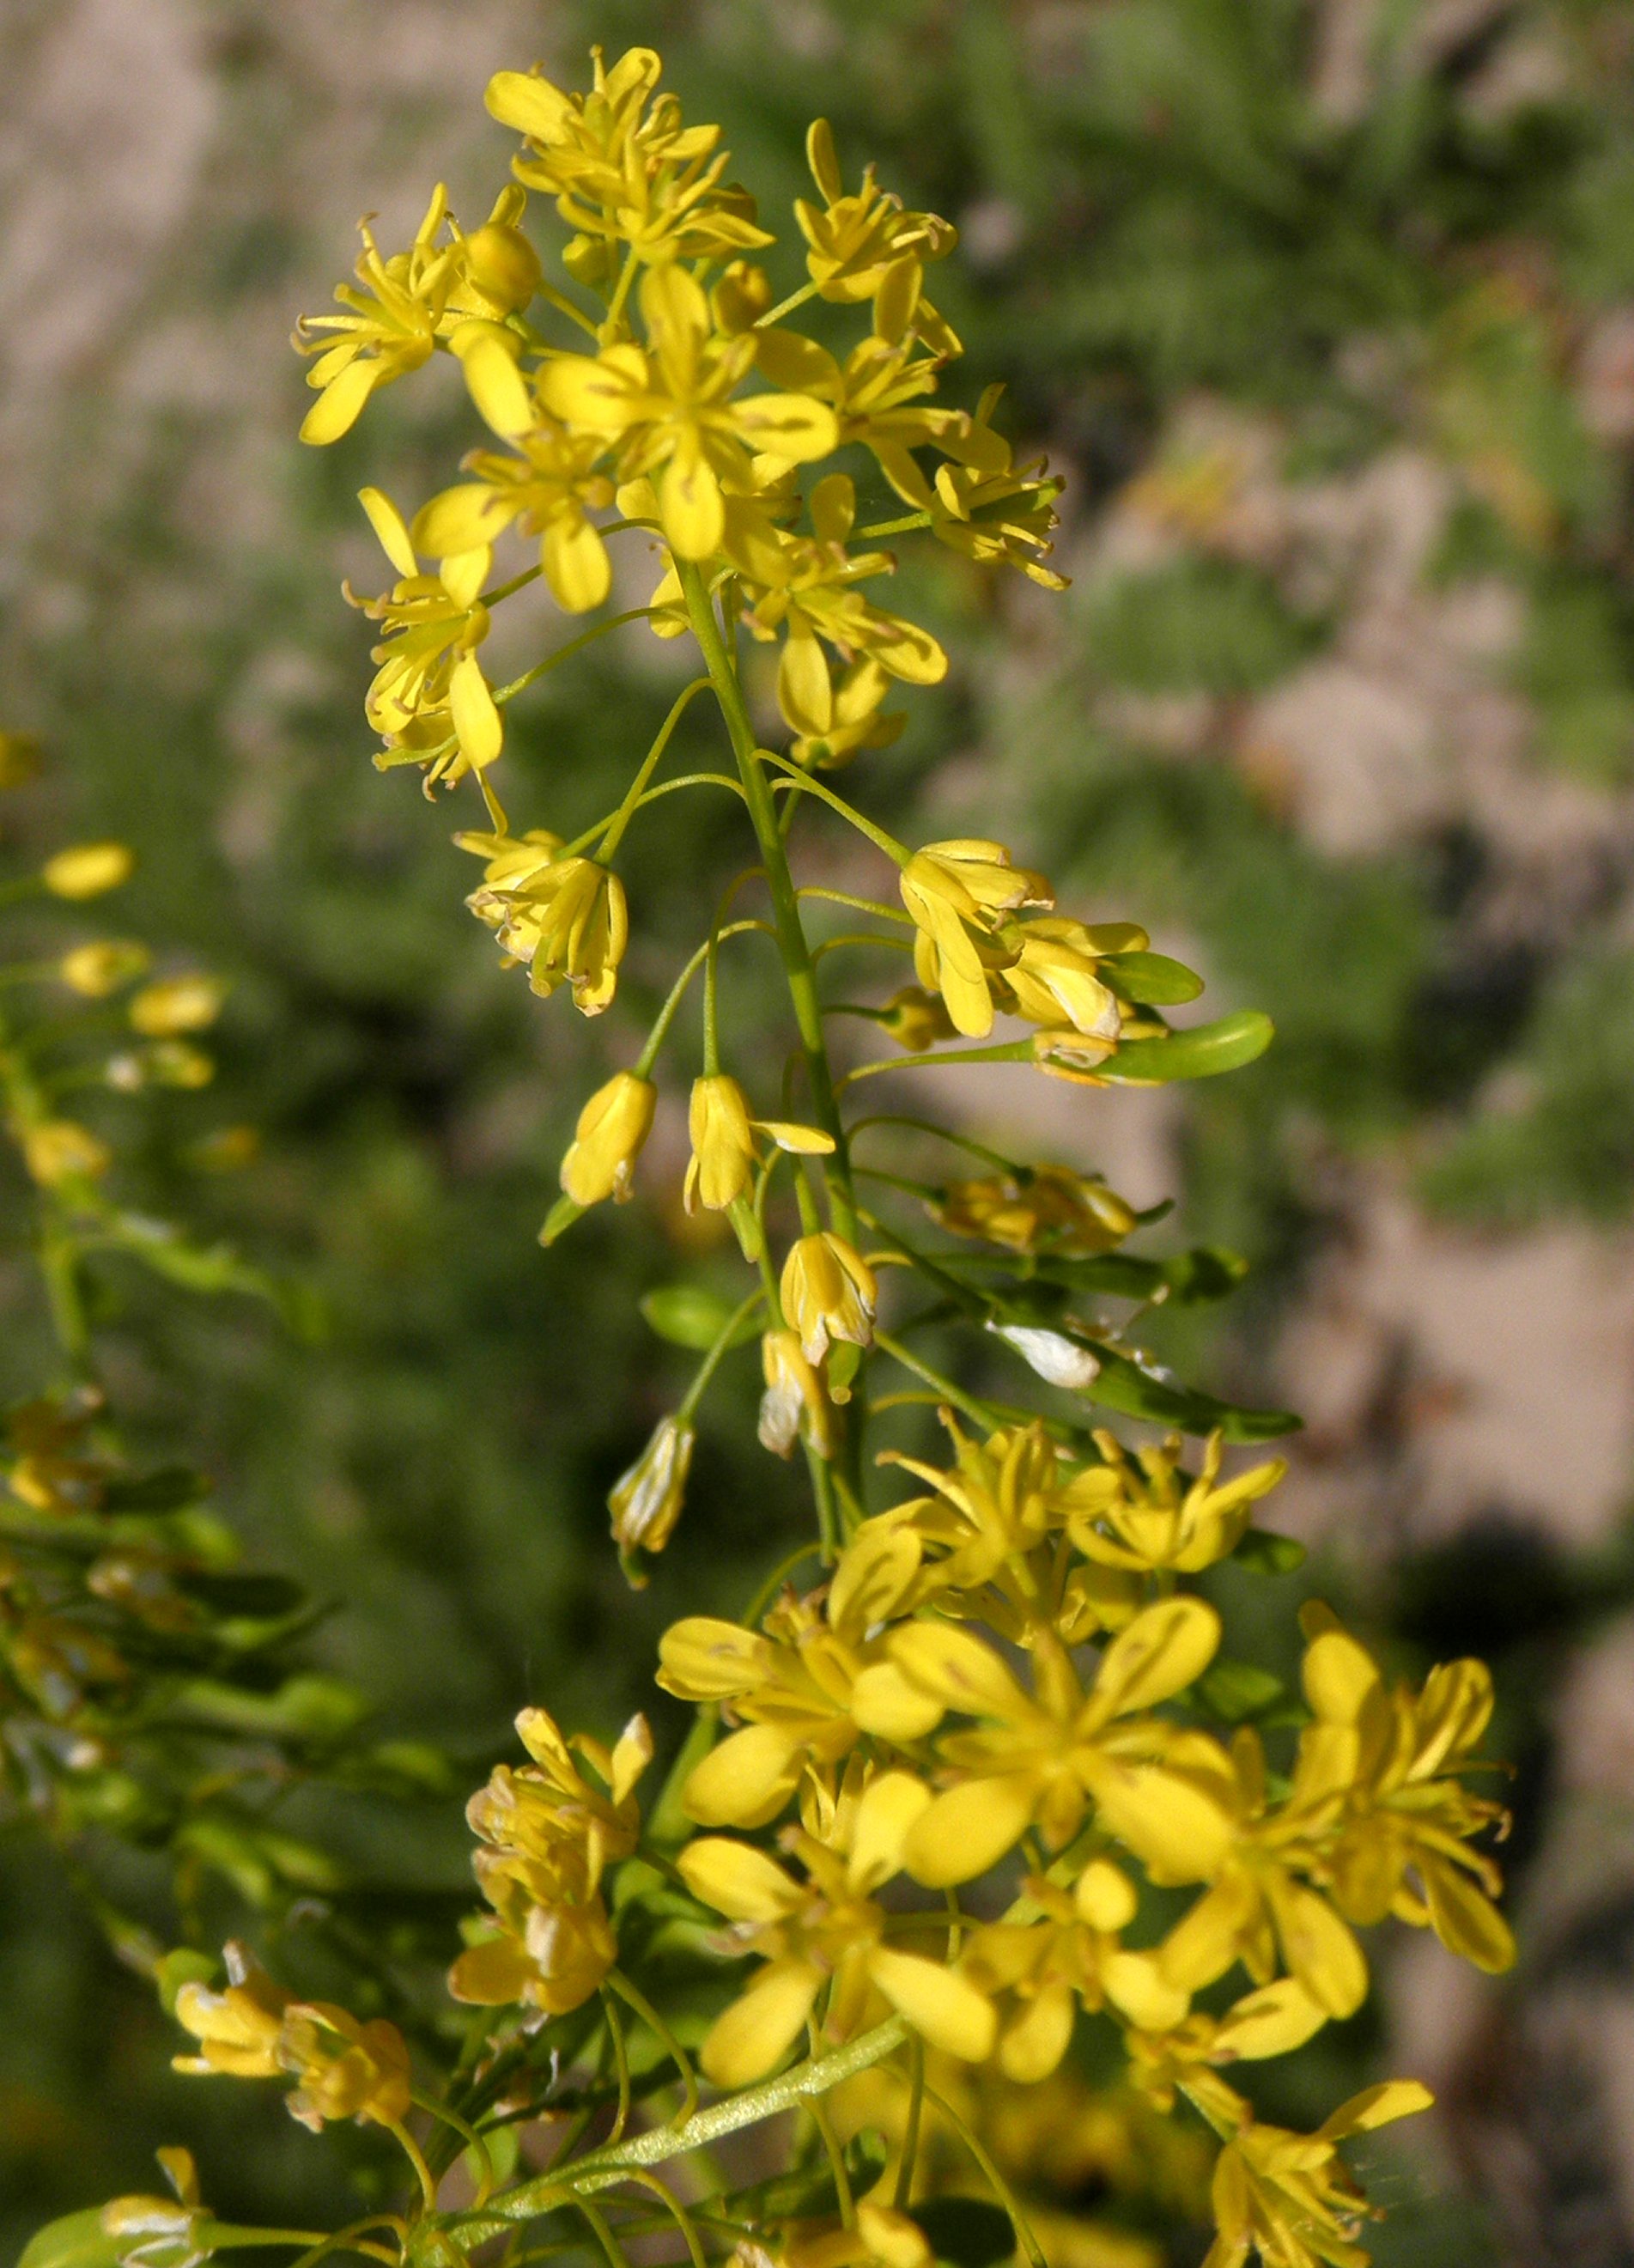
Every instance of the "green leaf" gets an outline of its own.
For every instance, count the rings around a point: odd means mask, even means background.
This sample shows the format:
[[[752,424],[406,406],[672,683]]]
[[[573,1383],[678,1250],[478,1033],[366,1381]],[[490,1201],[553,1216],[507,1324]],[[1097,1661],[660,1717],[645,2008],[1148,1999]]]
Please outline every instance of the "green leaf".
[[[1204,989],[1203,977],[1179,961],[1163,954],[1143,951],[1119,955],[1100,963],[1097,972],[1101,981],[1119,998],[1131,1003],[1158,1006],[1181,1005],[1196,998]]]
[[[1206,1707],[1225,1721],[1234,1725],[1259,1713],[1282,1697],[1284,1690],[1281,1680],[1251,1662],[1226,1658],[1218,1659],[1198,1682],[1196,1690]]]
[[[202,1500],[210,1491],[208,1478],[187,1467],[176,1466],[158,1469],[144,1475],[117,1476],[103,1484],[102,1506],[110,1513],[161,1513],[177,1510]]]
[[[1244,1257],[1222,1247],[1197,1247],[1164,1260],[1148,1260],[1121,1252],[1077,1258],[1044,1256],[1036,1262],[1036,1278],[1076,1292],[1091,1292],[1147,1301],[1160,1294],[1176,1305],[1203,1304],[1230,1295],[1249,1270]]]
[[[206,1677],[191,1680],[180,1692],[177,1704],[191,1717],[250,1734],[335,1739],[353,1729],[367,1713],[367,1705],[356,1690],[335,1678],[307,1673],[291,1677],[274,1694],[255,1693]]]
[[[672,1344],[696,1351],[707,1351],[717,1344],[740,1304],[695,1283],[654,1288],[642,1298],[638,1305],[644,1319],[658,1336]],[[753,1315],[747,1317],[732,1336],[731,1346],[746,1344],[757,1335],[759,1326]]]
[[[100,2208],[92,2207],[57,2219],[38,2231],[24,2250],[16,2268],[119,2268],[120,2256],[114,2240],[102,2229]]]
[[[1265,1051],[1275,1033],[1270,1019],[1258,1010],[1243,1012],[1157,1040],[1133,1041],[1121,1046],[1096,1076],[1114,1084],[1152,1085],[1214,1076],[1249,1064]]]
[[[1009,2214],[988,2198],[942,2195],[915,2206],[910,2216],[922,2229],[938,2261],[951,2264],[951,2268],[993,2268],[1015,2254],[1017,2239]]]
[[[1099,1346],[1101,1369],[1086,1393],[1090,1400],[1123,1414],[1174,1425],[1186,1433],[1203,1434],[1218,1429],[1228,1442],[1245,1443],[1270,1440],[1299,1429],[1302,1422],[1294,1413],[1248,1409],[1227,1403],[1201,1390],[1160,1380],[1132,1360],[1108,1347]]]
[[[1232,1555],[1233,1562],[1256,1572],[1282,1575],[1299,1568],[1307,1556],[1306,1547],[1294,1538],[1252,1527],[1247,1530]]]

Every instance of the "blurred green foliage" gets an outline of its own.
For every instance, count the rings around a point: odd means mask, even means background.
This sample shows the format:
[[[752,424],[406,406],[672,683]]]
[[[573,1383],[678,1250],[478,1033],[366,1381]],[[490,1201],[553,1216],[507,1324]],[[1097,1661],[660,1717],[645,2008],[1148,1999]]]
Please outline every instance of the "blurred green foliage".
[[[1184,1233],[1248,1253],[1256,1273],[1228,1310],[1176,1310],[1165,1345],[1261,1400],[1276,1326],[1326,1232],[1313,1153],[1409,1159],[1428,1201],[1476,1223],[1627,1218],[1634,1191],[1634,1024],[1611,794],[1634,775],[1628,448],[1585,408],[1586,342],[1634,288],[1634,112],[1627,10],[1590,0],[1439,11],[1403,0],[1367,11],[1349,90],[1323,56],[1346,10],[1294,0],[608,0],[549,12],[549,57],[651,40],[690,109],[724,118],[744,173],[792,197],[806,120],[826,112],[844,154],[966,232],[943,303],[968,344],[970,382],[1006,381],[1010,426],[1066,461],[1086,570],[1059,630],[992,615],[953,562],[915,595],[963,661],[876,766],[903,798],[953,750],[979,752],[982,831],[1035,833],[1063,888],[1166,929],[1183,913],[1220,1006],[1265,1005],[1280,1042],[1260,1067],[1188,1100]],[[142,925],[232,978],[221,1052],[221,1114],[262,1129],[264,1157],[236,1181],[155,1182],[162,1201],[308,1286],[322,1330],[144,1294],[112,1324],[115,1368],[136,1447],[204,1464],[251,1551],[337,1602],[315,1651],[373,1697],[389,1733],[436,1734],[482,1770],[525,1699],[607,1727],[641,1703],[656,1632],[681,1607],[737,1606],[793,1533],[795,1496],[753,1441],[748,1366],[726,1373],[699,1447],[686,1524],[648,1593],[628,1594],[606,1539],[603,1496],[686,1373],[639,1316],[638,1296],[700,1264],[684,1222],[592,1219],[549,1253],[534,1244],[565,1134],[605,1037],[543,1013],[458,905],[445,837],[458,816],[369,770],[362,627],[333,598],[364,459],[423,494],[456,413],[381,397],[366,441],[298,453],[299,377],[291,362],[281,524],[230,561],[178,499],[211,430],[180,418],[141,478],[68,539],[85,595],[74,628],[8,655],[55,761],[59,808],[18,813],[42,848],[58,815],[137,845]],[[1243,706],[1342,644],[1361,599],[1343,573],[1319,588],[1225,541],[1205,498],[1160,556],[1123,561],[1096,539],[1200,400],[1255,421],[1286,488],[1353,478],[1404,448],[1443,468],[1452,501],[1432,582],[1443,593],[1499,578],[1522,625],[1494,678],[1527,703],[1527,764],[1607,799],[1605,873],[1493,922],[1505,853],[1472,806],[1336,851],[1312,840],[1284,791],[1243,755]],[[235,2210],[300,2214],[304,2139],[269,2102],[246,2150],[246,2106],[167,2075],[166,2030],[144,1987],[119,1972],[45,1860],[11,1839],[0,1879],[0,2250],[49,2213],[148,2181],[151,2150],[188,2126]],[[505,764],[513,813],[570,831],[607,803],[607,776],[644,743],[663,680],[621,646],[548,680],[514,725]],[[351,257],[257,210],[252,194],[195,240],[182,299],[218,326]],[[659,850],[632,834],[626,874],[644,940],[629,969],[631,1004],[650,1005],[698,886],[724,859],[718,813],[673,800]],[[1571,1590],[1533,1583],[1503,1644],[1541,1674],[1508,1701],[1511,1753],[1535,1754]],[[464,1830],[450,1807],[372,1822],[357,1859],[460,1894]],[[1474,2210],[1399,2197],[1381,2261],[1485,2257]],[[299,78],[273,30],[228,58],[244,127],[275,133]],[[1370,1585],[1410,1654],[1470,1569],[1429,1566]],[[1342,2095],[1377,2040],[1371,2015],[1325,2036],[1312,2100]],[[30,1386],[40,1350],[8,1277],[0,1391]],[[152,584],[230,600],[158,637],[142,594]],[[1186,752],[1165,745],[1155,703],[1203,704]]]

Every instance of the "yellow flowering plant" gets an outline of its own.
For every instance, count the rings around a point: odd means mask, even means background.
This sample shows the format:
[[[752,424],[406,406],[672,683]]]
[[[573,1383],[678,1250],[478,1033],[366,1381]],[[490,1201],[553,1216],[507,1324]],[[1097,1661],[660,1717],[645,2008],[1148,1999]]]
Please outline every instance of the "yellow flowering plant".
[[[814,1533],[739,1621],[688,1616],[664,1638],[658,1683],[697,1712],[666,1772],[640,1716],[609,1749],[531,1709],[518,1722],[528,1763],[500,1765],[469,1806],[482,1904],[414,2048],[369,2005],[300,2003],[234,1948],[222,1991],[195,1977],[174,2007],[197,2048],[181,2069],[295,2083],[293,2114],[388,2129],[411,2161],[409,2201],[338,2232],[262,2232],[258,2241],[445,2268],[479,2253],[516,2264],[589,2246],[618,2264],[661,2232],[694,2263],[968,2263],[1003,2215],[983,2263],[1046,2255],[985,2106],[1071,2099],[1086,2041],[1115,2048],[1124,2132],[1183,2121],[1213,2162],[1214,2268],[1351,2264],[1369,2207],[1339,2148],[1429,2100],[1411,2080],[1376,2087],[1305,2136],[1266,2124],[1223,2071],[1297,2049],[1367,1991],[1360,1931],[1395,1916],[1491,1972],[1513,1957],[1490,1848],[1504,1815],[1467,1783],[1493,1696],[1473,1661],[1396,1688],[1323,1609],[1306,1608],[1302,1697],[1227,1657],[1208,1573],[1226,1561],[1272,1572],[1300,1555],[1253,1521],[1282,1464],[1225,1460],[1296,1423],[1178,1384],[1108,1312],[1218,1296],[1240,1266],[1207,1250],[1152,1260],[1124,1248],[1147,1220],[1092,1174],[995,1153],[929,1116],[865,1111],[876,1079],[994,1064],[1094,1089],[1212,1076],[1252,1062],[1272,1035],[1258,1012],[1173,1027],[1203,983],[1132,922],[1086,922],[1001,840],[901,841],[837,787],[901,729],[889,701],[946,673],[938,638],[880,601],[902,537],[1061,590],[1049,555],[1060,482],[1003,438],[995,391],[970,409],[937,398],[961,342],[927,291],[956,232],[847,168],[819,120],[789,265],[710,125],[688,124],[652,52],[637,48],[570,92],[535,72],[500,71],[487,107],[521,143],[489,220],[463,234],[438,188],[407,252],[366,247],[336,315],[305,320],[312,445],[335,442],[379,390],[446,354],[459,367],[478,436],[460,477],[404,512],[376,487],[360,499],[398,581],[363,606],[385,630],[365,709],[387,766],[481,801],[454,840],[483,865],[467,904],[535,990],[594,1017],[614,1003],[634,925],[618,856],[627,833],[672,792],[721,798],[747,852],[634,1054],[583,1101],[543,1241],[636,1188],[666,1080],[689,1084],[690,1158],[676,1198],[731,1222],[747,1272],[736,1302],[698,1289],[652,1307],[659,1327],[703,1356],[691,1388],[610,1495],[615,1536],[633,1581],[676,1535],[710,1384],[760,1342],[762,1443],[809,1473]],[[544,673],[634,621],[692,650],[692,674],[603,817],[575,837],[510,822],[499,791],[509,710]],[[787,986],[788,1060],[722,1027],[721,955],[771,945]],[[558,614],[600,616],[503,685],[486,662],[493,610],[538,585]],[[681,716],[707,695],[725,732],[717,768],[663,776]],[[941,1462],[869,1440],[888,1411],[939,1412],[950,1440]],[[932,1330],[1013,1367],[1004,1401],[930,1359]],[[99,2224],[115,2260],[150,2258],[155,2201],[120,2199]],[[835,998],[828,957],[843,946],[887,971],[879,1000]],[[870,1020],[894,1051],[862,1061],[833,1048],[836,1016]],[[251,2239],[215,2226],[185,2191],[190,2258]],[[932,1140],[960,1154],[964,1177],[931,1184],[906,1170]],[[812,880],[837,825],[850,844],[843,887]],[[765,2129],[755,2180],[714,2144]],[[552,275],[529,231],[552,206],[562,228]],[[1147,1428],[1132,1447],[1107,1430],[1108,1412]]]

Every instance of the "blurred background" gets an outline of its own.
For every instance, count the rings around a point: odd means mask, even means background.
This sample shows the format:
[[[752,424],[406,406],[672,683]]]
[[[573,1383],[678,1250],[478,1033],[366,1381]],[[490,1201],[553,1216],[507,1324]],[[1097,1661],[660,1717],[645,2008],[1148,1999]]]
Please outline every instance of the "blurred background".
[[[1208,975],[1218,1006],[1267,1008],[1280,1041],[1259,1067],[1199,1091],[1104,1095],[996,1077],[960,1106],[995,1137],[1011,1125],[1252,1261],[1244,1292],[1168,1343],[1211,1385],[1307,1414],[1275,1518],[1313,1546],[1308,1587],[1337,1600],[1406,1666],[1476,1649],[1494,1660],[1517,1820],[1509,1855],[1523,1964],[1496,1987],[1416,1937],[1387,1948],[1381,2006],[1323,2038],[1314,2105],[1389,2066],[1427,2076],[1442,2098],[1432,2141],[1397,2171],[1380,2261],[1634,2264],[1634,11],[1591,0],[8,0],[0,18],[0,652],[7,726],[40,735],[51,773],[14,820],[26,843],[118,834],[140,853],[131,917],[232,980],[215,1111],[261,1130],[260,1159],[168,1200],[305,1286],[325,1327],[303,1337],[253,1312],[149,1301],[111,1340],[110,1375],[137,1440],[205,1463],[253,1552],[342,1603],[318,1646],[402,1734],[431,1734],[482,1769],[526,1698],[607,1726],[644,1703],[651,1639],[683,1603],[734,1609],[799,1517],[788,1477],[753,1447],[747,1374],[713,1405],[681,1536],[651,1589],[631,1601],[607,1542],[602,1495],[687,1373],[635,1312],[641,1291],[710,1257],[660,1209],[589,1224],[549,1255],[533,1241],[589,1071],[659,986],[718,849],[712,812],[631,842],[632,983],[601,1029],[534,1004],[459,905],[471,876],[410,776],[377,777],[361,712],[368,632],[335,590],[380,579],[352,497],[371,478],[411,505],[447,479],[467,417],[446,371],[383,394],[336,449],[296,446],[305,396],[286,334],[350,268],[362,211],[394,248],[442,177],[461,217],[485,215],[513,146],[481,107],[489,71],[537,61],[573,83],[590,42],[657,44],[691,114],[717,118],[774,227],[801,188],[804,125],[826,112],[843,157],[962,230],[936,293],[968,346],[953,398],[1003,379],[1009,430],[1065,472],[1064,600],[932,560],[905,594],[956,658],[868,785],[938,832],[1005,835],[1082,907],[1137,917]],[[298,2210],[306,2140],[271,2108],[241,2154],[243,2106],[168,2076],[166,2029],[38,1857],[0,1840],[0,2253],[44,2216],[151,2181],[153,2145],[197,2134],[213,2196]],[[512,725],[512,817],[570,831],[647,742],[673,661],[635,632],[548,681]],[[405,1838],[398,1862],[456,1889],[466,1861],[456,1806]],[[0,1387],[29,1385],[33,1327],[14,1264],[0,1265]]]

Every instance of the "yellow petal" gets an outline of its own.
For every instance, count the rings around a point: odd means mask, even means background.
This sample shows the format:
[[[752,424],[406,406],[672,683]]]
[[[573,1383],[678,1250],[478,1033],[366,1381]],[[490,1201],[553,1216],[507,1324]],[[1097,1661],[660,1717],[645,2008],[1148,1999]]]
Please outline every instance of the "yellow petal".
[[[496,120],[521,134],[546,143],[553,139],[571,112],[568,96],[537,74],[505,70],[493,74],[485,92],[485,106]]]
[[[1155,1767],[1131,1767],[1103,1764],[1092,1773],[1091,1783],[1103,1824],[1144,1861],[1154,1877],[1172,1885],[1207,1878],[1218,1872],[1229,1849],[1232,1833],[1231,1820],[1214,1800],[1183,1778]]]
[[[388,367],[380,361],[357,357],[348,363],[327,384],[302,423],[298,438],[310,445],[324,446],[340,439],[356,422],[374,387],[389,376]]]
[[[526,383],[512,357],[491,333],[482,330],[465,345],[461,357],[467,384],[476,408],[492,430],[508,440],[528,431],[534,421],[534,406]]]
[[[1093,1697],[1096,1718],[1102,1719],[1152,1707],[1190,1684],[1208,1665],[1218,1646],[1222,1627],[1215,1609],[1196,1597],[1180,1596],[1156,1604],[1137,1617],[1108,1646],[1095,1680]]]
[[[870,1665],[857,1676],[851,1693],[850,1715],[860,1730],[899,1744],[922,1738],[933,1730],[944,1713],[944,1704],[909,1682],[894,1662]]]
[[[1340,2139],[1431,2109],[1435,2099],[1428,2088],[1411,2080],[1380,2083],[1351,2098],[1331,2117],[1318,2132],[1322,2139]]]
[[[889,1526],[882,1521],[865,1524],[840,1558],[830,1586],[827,1616],[835,1631],[860,1636],[876,1624],[888,1619],[898,1609],[918,1572],[923,1551],[918,1536],[904,1525]]]
[[[461,752],[474,767],[480,770],[497,758],[503,747],[504,724],[475,656],[467,653],[455,663],[449,680],[449,710]]]
[[[813,396],[796,394],[769,393],[734,404],[736,423],[753,449],[803,463],[815,461],[834,453],[840,442],[839,426],[833,409]]]
[[[694,1616],[672,1624],[660,1639],[659,1684],[681,1698],[696,1701],[731,1697],[749,1691],[769,1675],[776,1657],[769,1640],[734,1624],[710,1617]]]
[[[749,1989],[718,2017],[705,2041],[699,2058],[706,2076],[717,2086],[732,2090],[752,2083],[769,2072],[781,2059],[804,2027],[821,1983],[821,1972],[813,1965],[791,1962],[765,1968]]]
[[[879,1947],[868,1957],[868,1973],[881,1992],[931,2046],[961,2059],[975,2062],[984,2060],[993,2048],[997,2021],[990,2003],[965,1978],[931,1961]]]
[[[442,559],[440,565],[440,578],[445,590],[456,606],[467,610],[474,607],[487,579],[491,563],[491,550],[484,544]]]
[[[681,559],[693,561],[707,558],[719,549],[725,527],[725,507],[719,483],[712,469],[701,454],[676,454],[664,472],[659,494],[659,509],[663,529]]]
[[[755,1725],[732,1734],[698,1765],[688,1778],[682,1796],[687,1812],[701,1826],[762,1824],[783,1808],[798,1779],[801,1742],[777,1727]]]
[[[445,490],[429,500],[416,517],[411,534],[421,552],[442,560],[491,543],[515,515],[516,504],[510,495],[480,483],[465,483]]]
[[[1460,1868],[1435,1858],[1421,1858],[1419,1862],[1433,1927],[1438,1937],[1447,1948],[1489,1973],[1502,1973],[1513,1965],[1517,1954],[1513,1936],[1499,1911]]]
[[[453,1998],[468,2005],[498,2007],[512,2005],[523,1999],[527,1985],[537,1977],[536,1965],[519,1940],[506,1934],[488,1940],[468,1948],[457,1958],[447,1977],[448,1989]]]
[[[547,580],[559,604],[570,614],[590,610],[605,601],[611,585],[611,563],[601,535],[594,525],[581,516],[554,520],[547,526],[541,543],[541,559]]]
[[[1307,1702],[1321,1720],[1345,1726],[1355,1726],[1370,1696],[1380,1683],[1378,1668],[1362,1646],[1347,1633],[1335,1630],[1317,1637],[1304,1654],[1302,1679]]]
[[[941,1622],[920,1621],[893,1634],[889,1655],[909,1681],[951,1708],[1013,1722],[1026,1719],[1032,1706],[1009,1671],[991,1648],[964,1629]]]
[[[1331,2015],[1341,2018],[1352,2014],[1365,1997],[1368,1979],[1365,1961],[1354,1934],[1325,1898],[1308,1887],[1272,1878],[1266,1889],[1288,1968],[1314,2000]]]
[[[1080,1918],[1092,1928],[1110,1933],[1122,1929],[1133,1919],[1137,1908],[1137,1895],[1127,1874],[1109,1861],[1097,1857],[1086,1866],[1074,1888],[1074,1907]]]
[[[413,577],[418,571],[414,548],[400,512],[388,497],[377,488],[366,487],[358,492],[358,498],[389,561],[402,578]]]
[[[819,1130],[788,1122],[756,1120],[752,1123],[785,1152],[805,1155],[831,1154],[835,1147],[833,1138]]]
[[[859,1895],[865,1896],[899,1870],[905,1836],[931,1801],[931,1791],[908,1771],[897,1771],[884,1772],[870,1783],[857,1803],[847,1874],[850,1885]]]
[[[1290,1977],[1251,1992],[1237,2001],[1220,2021],[1216,2035],[1216,2051],[1245,2059],[1261,2059],[1288,2053],[1312,2038],[1328,2020],[1326,2012],[1314,2001],[1297,1980]]]
[[[1124,2015],[1142,2029],[1163,2031],[1185,2021],[1190,1997],[1167,1979],[1154,1953],[1120,1951],[1108,1955],[1102,1964],[1102,1979],[1108,1998]]]
[[[676,1863],[684,1881],[697,1898],[735,1920],[766,1923],[780,1919],[799,1907],[803,1893],[790,1875],[769,1857],[748,1845],[726,1837],[704,1837],[693,1842],[681,1854]]]
[[[938,1796],[915,1823],[904,1841],[902,1863],[907,1871],[927,1888],[945,1888],[981,1875],[1012,1848],[1032,1820],[1037,1785],[1032,1773],[972,1779]]]
[[[1065,1985],[1055,1985],[1040,1992],[1005,2034],[999,2044],[998,2061],[1005,2076],[1019,2084],[1034,2085],[1049,2076],[1058,2066],[1070,2043],[1076,2014],[1074,1997]]]

